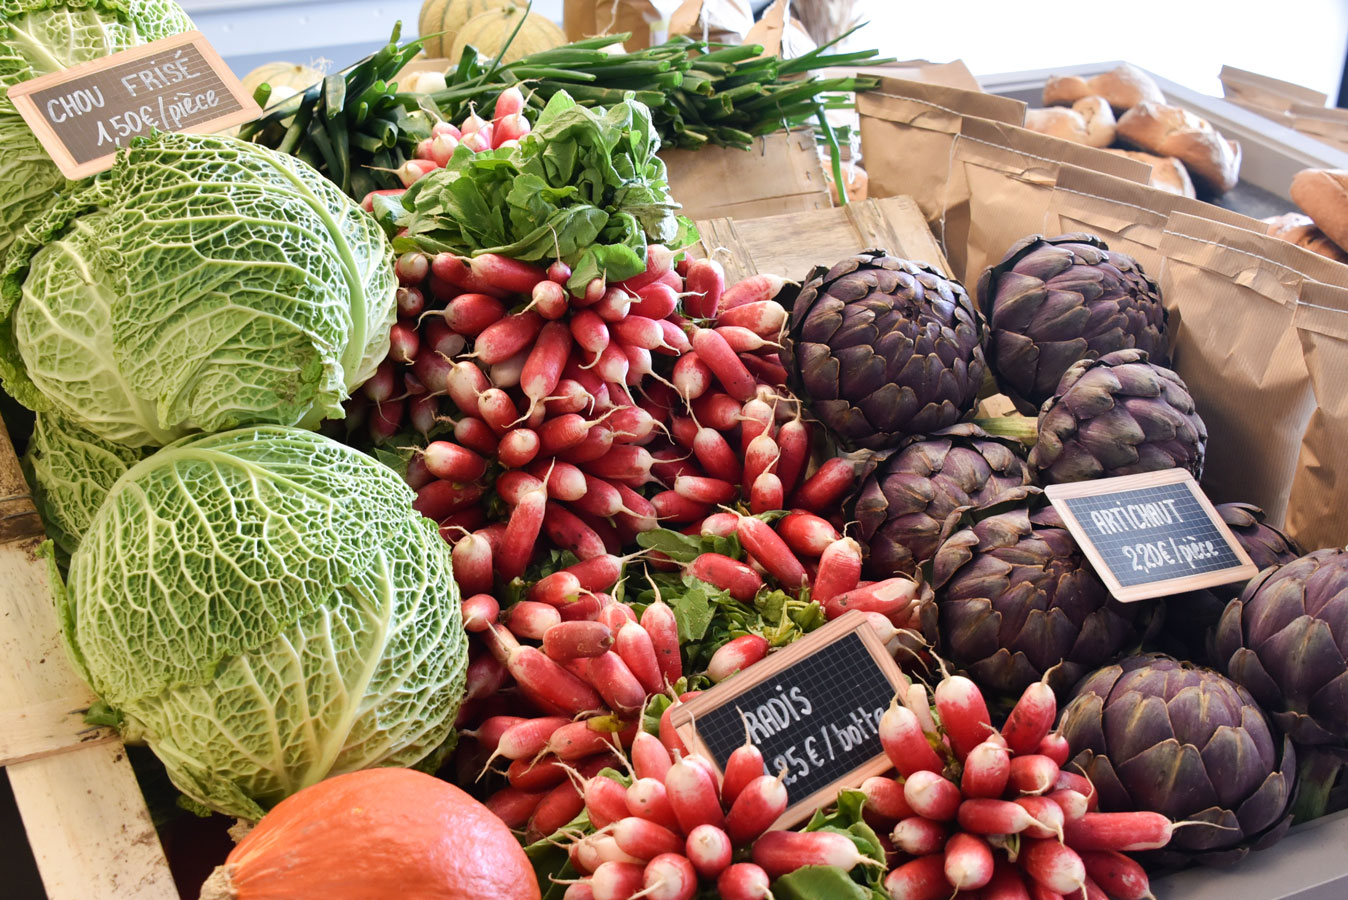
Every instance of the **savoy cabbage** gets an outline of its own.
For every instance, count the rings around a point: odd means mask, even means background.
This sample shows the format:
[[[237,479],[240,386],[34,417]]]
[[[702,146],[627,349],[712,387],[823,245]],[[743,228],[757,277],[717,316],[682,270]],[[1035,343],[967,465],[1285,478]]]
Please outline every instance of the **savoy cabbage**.
[[[448,551],[434,523],[412,510],[413,493],[391,469],[345,445],[302,429],[264,426],[182,440],[133,465],[114,485],[71,559],[68,578],[56,597],[64,640],[77,669],[116,715],[125,738],[147,742],[184,794],[218,811],[252,819],[288,795],[333,774],[379,765],[412,765],[437,749],[450,733],[463,688],[468,653]]]
[[[63,196],[12,245],[0,283],[0,371],[6,391],[33,410],[54,410],[101,437],[132,447],[164,445],[189,433],[265,423],[314,427],[322,418],[342,416],[341,401],[370,376],[387,352],[389,328],[396,315],[392,249],[375,221],[310,166],[292,157],[227,137],[161,133],[120,152],[114,167]]]

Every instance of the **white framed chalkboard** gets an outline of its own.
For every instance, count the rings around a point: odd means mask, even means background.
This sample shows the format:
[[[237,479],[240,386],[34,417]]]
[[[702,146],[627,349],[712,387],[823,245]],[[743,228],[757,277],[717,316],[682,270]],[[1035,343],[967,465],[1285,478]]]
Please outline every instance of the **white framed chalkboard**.
[[[851,611],[671,711],[671,723],[686,745],[709,760],[722,773],[730,754],[749,737],[761,752],[770,775],[785,768],[789,807],[773,827],[788,828],[834,800],[839,791],[893,768],[878,739],[878,720],[907,680],[862,612]]]
[[[1250,580],[1258,571],[1188,471],[1180,468],[1047,487],[1044,491],[1103,581],[1118,600],[1127,602],[1185,592],[1200,588]]]

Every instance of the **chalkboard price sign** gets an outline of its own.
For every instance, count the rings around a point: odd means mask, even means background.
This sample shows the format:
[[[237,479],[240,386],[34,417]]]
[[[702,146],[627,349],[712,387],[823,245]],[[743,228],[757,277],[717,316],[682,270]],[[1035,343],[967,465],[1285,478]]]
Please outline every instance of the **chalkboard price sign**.
[[[11,86],[9,97],[65,176],[75,180],[111,167],[117,150],[128,145],[132,139],[156,131],[210,133],[251,120],[262,111],[201,33],[193,30]]]
[[[690,701],[673,707],[669,720],[686,745],[712,761],[721,772],[732,752],[749,738],[763,755],[769,774],[785,769],[789,806],[776,827],[790,827],[836,796],[838,791],[892,768],[878,738],[878,721],[906,680],[863,614],[853,610]]]
[[[1258,571],[1187,470],[1172,469],[1078,483],[1048,486],[1046,494],[1112,594],[1121,601],[1139,600],[1247,580]]]

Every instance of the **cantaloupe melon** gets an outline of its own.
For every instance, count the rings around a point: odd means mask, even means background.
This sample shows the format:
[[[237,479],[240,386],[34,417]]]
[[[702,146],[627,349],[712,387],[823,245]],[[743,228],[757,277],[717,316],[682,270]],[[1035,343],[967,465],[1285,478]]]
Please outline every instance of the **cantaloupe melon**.
[[[525,12],[524,8],[512,6],[480,14],[471,19],[460,28],[450,51],[450,59],[459,60],[466,46],[471,44],[483,55],[495,57],[518,26],[519,30],[501,58],[502,62],[509,63],[528,55],[557,47],[566,43],[566,36],[560,26],[541,14]],[[522,27],[519,21],[524,16]]]
[[[447,58],[459,30],[469,19],[489,11],[516,6],[515,0],[424,0],[418,20],[418,34],[423,38],[424,54],[430,58]]]

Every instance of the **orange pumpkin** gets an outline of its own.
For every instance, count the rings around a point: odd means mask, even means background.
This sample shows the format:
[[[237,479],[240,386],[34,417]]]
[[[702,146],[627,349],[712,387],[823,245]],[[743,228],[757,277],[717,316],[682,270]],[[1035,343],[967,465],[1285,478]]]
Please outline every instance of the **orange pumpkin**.
[[[540,893],[535,874],[519,843],[499,818],[460,789],[431,776],[408,769],[380,768],[340,775],[315,784],[281,801],[234,849],[204,884],[200,900],[473,900],[539,900]]]

